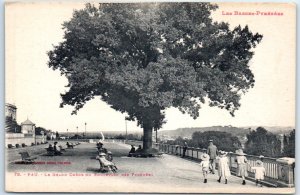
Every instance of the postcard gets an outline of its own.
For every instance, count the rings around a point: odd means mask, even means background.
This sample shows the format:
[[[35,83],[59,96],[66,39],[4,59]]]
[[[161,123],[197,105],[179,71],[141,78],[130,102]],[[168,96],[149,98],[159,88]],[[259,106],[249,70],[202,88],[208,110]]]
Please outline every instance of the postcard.
[[[295,104],[296,68],[296,5],[292,3],[229,3],[199,2],[99,2],[45,1],[41,2],[7,1],[5,5],[5,184],[6,192],[58,192],[137,193],[244,193],[284,194],[295,192]]]

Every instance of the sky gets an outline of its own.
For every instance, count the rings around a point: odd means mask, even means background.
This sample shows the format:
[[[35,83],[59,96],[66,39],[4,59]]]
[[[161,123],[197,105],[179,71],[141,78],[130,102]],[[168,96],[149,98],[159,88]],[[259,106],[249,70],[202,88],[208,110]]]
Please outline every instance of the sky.
[[[87,122],[86,131],[125,131],[125,124],[124,115],[112,109],[98,98],[90,101],[75,115],[71,115],[73,108],[69,106],[58,108],[61,101],[60,94],[66,91],[67,80],[58,71],[54,71],[47,66],[48,57],[46,53],[63,40],[63,30],[61,24],[72,17],[73,10],[82,8],[83,4],[75,3],[56,3],[13,3],[6,5],[5,16],[5,98],[7,103],[14,103],[17,107],[17,122],[21,123],[28,118],[38,126],[57,131],[76,131],[76,127],[83,131]],[[258,32],[264,36],[262,41],[255,49],[255,54],[249,65],[255,76],[255,86],[242,96],[240,109],[235,114],[233,118],[227,111],[205,105],[202,105],[199,118],[195,120],[188,115],[181,114],[178,110],[171,108],[166,111],[166,123],[161,130],[170,130],[185,127],[200,127],[220,125],[245,126],[295,126],[295,112],[296,38],[296,17],[294,7],[290,4],[236,4],[222,3],[212,16],[214,20],[228,22],[232,28],[240,24],[242,26],[248,25],[251,32]],[[284,16],[255,16],[223,15],[222,13],[236,11],[282,12]],[[131,131],[140,129],[135,122],[128,122],[127,129]]]

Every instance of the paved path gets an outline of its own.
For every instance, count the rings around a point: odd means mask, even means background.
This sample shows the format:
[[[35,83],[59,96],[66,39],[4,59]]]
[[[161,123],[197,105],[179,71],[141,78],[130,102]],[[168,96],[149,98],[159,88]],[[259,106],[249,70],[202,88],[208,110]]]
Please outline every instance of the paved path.
[[[231,191],[241,192],[245,191],[250,192],[256,191],[261,192],[269,188],[256,187],[253,182],[247,181],[247,185],[241,185],[242,180],[238,177],[232,176],[228,179],[228,184],[224,184],[224,180],[220,183],[217,182],[218,176],[209,174],[208,179],[208,183],[204,184],[201,170],[198,163],[190,161],[174,156],[165,154],[161,157],[155,158],[133,158],[125,157],[131,147],[122,143],[105,143],[104,146],[114,154],[114,161],[119,169],[117,174],[113,175],[99,172],[99,163],[95,158],[97,151],[95,144],[83,143],[73,149],[67,149],[62,156],[47,156],[43,154],[37,156],[37,162],[46,164],[37,164],[29,165],[10,163],[6,166],[11,175],[17,172],[22,173],[18,180],[27,174],[37,174],[35,178],[50,180],[44,176],[55,175],[61,177],[51,177],[51,182],[59,181],[62,179],[66,181],[72,180],[71,184],[77,184],[76,186],[72,185],[75,191],[80,191],[86,188],[82,188],[76,189],[82,184],[70,177],[71,175],[89,182],[88,183],[90,187],[88,191],[102,191],[111,191],[112,184],[117,191],[158,192],[204,192],[208,191],[225,192]],[[15,160],[10,158],[8,153],[7,159],[10,161]]]

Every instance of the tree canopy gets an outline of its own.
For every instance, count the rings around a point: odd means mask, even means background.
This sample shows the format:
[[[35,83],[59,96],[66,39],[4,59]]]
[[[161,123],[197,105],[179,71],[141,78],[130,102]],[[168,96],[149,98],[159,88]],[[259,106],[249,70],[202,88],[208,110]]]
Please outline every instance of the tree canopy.
[[[252,131],[248,134],[247,135],[247,141],[245,145],[245,149],[246,153],[259,156],[260,155],[271,157],[276,157],[281,156],[281,141],[273,134],[262,127],[258,127],[257,129]]]
[[[97,5],[87,4],[84,9],[74,11],[73,16],[69,21],[64,22],[63,27],[65,32],[63,41],[48,53],[49,57],[49,67],[60,70],[62,74],[68,79],[68,88],[65,93],[61,94],[62,100],[61,106],[70,105],[75,106],[74,115],[88,101],[95,97],[99,97],[114,109],[123,113],[127,113],[129,120],[136,120],[141,127],[148,132],[161,128],[165,117],[164,111],[170,107],[176,107],[183,113],[187,113],[195,119],[199,116],[199,111],[201,104],[208,102],[210,106],[215,106],[227,110],[233,115],[240,106],[240,96],[254,85],[254,76],[250,69],[248,64],[254,53],[253,48],[262,40],[262,35],[251,32],[247,26],[243,27],[239,26],[230,29],[228,23],[220,22],[214,22],[211,17],[211,12],[217,9],[217,5],[208,3],[132,3],[128,4],[106,3]]]
[[[283,155],[288,157],[292,157],[295,158],[295,147],[296,149],[295,140],[295,129],[293,129],[288,136],[284,135],[284,140]]]

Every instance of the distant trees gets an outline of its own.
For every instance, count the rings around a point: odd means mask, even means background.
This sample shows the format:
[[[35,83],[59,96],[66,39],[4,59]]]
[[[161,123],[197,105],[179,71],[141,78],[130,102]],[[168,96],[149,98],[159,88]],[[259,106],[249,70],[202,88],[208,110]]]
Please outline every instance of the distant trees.
[[[42,133],[43,131],[45,136],[49,131],[42,127],[36,127],[35,130],[35,135],[42,135],[41,131]]]
[[[272,157],[277,157],[281,156],[281,141],[277,138],[275,134],[272,133],[267,131],[266,129],[262,127],[258,127],[257,129],[252,131],[248,134],[247,135],[247,141],[245,145],[245,152],[249,154],[256,155],[260,155]]]
[[[219,150],[231,151],[235,151],[237,149],[241,147],[241,144],[238,138],[239,137],[234,136],[231,134],[226,132],[212,131],[207,131],[205,132],[194,132],[192,136],[192,139],[183,139],[182,137],[178,137],[176,140],[172,141],[168,141],[169,144],[182,145],[186,141],[190,147],[205,148],[207,148],[209,144],[209,140],[213,140],[215,145],[216,145]]]
[[[217,146],[218,150],[233,151],[241,147],[241,143],[238,138],[238,137],[232,135],[232,134],[225,132],[211,131],[207,131],[207,132],[200,133],[202,132],[195,132],[194,134],[193,132],[191,145],[201,148],[207,148],[209,144],[209,140],[213,140],[213,143]]]
[[[290,132],[289,136],[284,135],[284,142],[283,155],[288,157],[292,157],[295,158],[295,129],[294,129]]]

